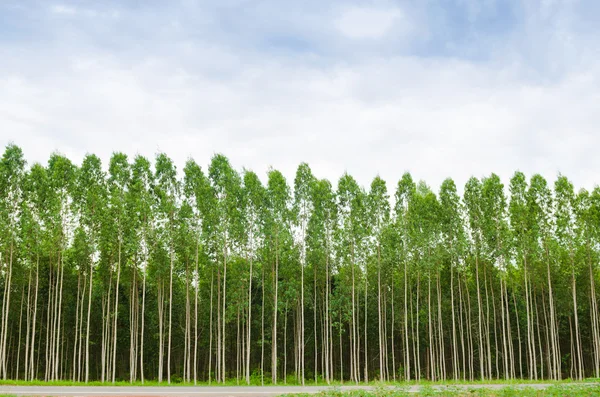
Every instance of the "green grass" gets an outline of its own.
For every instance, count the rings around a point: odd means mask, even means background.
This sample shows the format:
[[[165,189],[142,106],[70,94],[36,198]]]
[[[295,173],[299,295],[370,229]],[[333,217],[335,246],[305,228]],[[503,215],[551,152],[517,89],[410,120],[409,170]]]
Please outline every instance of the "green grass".
[[[481,389],[456,388],[450,387],[443,390],[436,390],[430,386],[424,386],[419,393],[410,393],[406,387],[385,387],[377,388],[372,391],[362,390],[344,391],[336,390],[318,393],[319,394],[286,394],[285,397],[392,397],[427,397],[431,396],[442,397],[440,396],[449,397],[591,397],[600,395],[600,385],[581,384],[573,385],[564,385],[556,384],[544,390],[536,390],[532,388],[524,387],[526,388],[506,387],[499,390]]]

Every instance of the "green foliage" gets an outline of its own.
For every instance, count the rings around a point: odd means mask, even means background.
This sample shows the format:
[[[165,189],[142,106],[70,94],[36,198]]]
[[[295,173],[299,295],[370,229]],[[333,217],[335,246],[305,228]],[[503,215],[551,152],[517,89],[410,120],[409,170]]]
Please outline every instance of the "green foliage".
[[[307,381],[356,383],[377,380],[508,380],[600,376],[600,318],[597,301],[600,276],[600,188],[576,191],[569,179],[560,175],[552,185],[539,174],[528,179],[519,171],[505,184],[497,174],[469,179],[463,189],[447,178],[437,191],[405,172],[392,193],[383,179],[375,176],[367,191],[348,173],[335,184],[315,176],[307,163],[299,164],[291,187],[283,173],[273,168],[264,175],[234,169],[226,156],[217,153],[205,169],[190,159],[180,171],[169,156],[160,152],[153,161],[116,152],[105,165],[91,153],[78,165],[56,152],[47,163],[28,165],[20,148],[8,145],[0,163],[0,378],[61,380],[82,379],[89,372],[90,381],[106,379],[114,370],[116,380],[141,381],[142,352],[144,379],[152,382],[161,374],[170,374],[172,382],[227,382],[247,381],[254,384],[286,381],[297,385]],[[400,395],[407,391],[384,388],[365,393]],[[533,391],[511,390],[496,395],[527,395]],[[477,389],[471,395],[496,393]],[[430,387],[421,393],[438,393]]]

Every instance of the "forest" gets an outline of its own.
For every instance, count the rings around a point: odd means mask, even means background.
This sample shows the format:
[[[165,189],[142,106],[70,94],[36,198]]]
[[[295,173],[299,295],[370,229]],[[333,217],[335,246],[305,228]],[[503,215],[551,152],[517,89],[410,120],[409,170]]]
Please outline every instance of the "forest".
[[[505,183],[496,174],[472,179],[458,189],[452,179],[445,179],[437,192],[405,172],[390,188],[379,176],[366,189],[346,173],[335,184],[313,175],[308,164],[299,164],[293,182],[273,167],[263,177],[247,169],[235,170],[224,155],[215,154],[206,168],[189,159],[182,170],[164,152],[151,159],[114,152],[107,165],[90,153],[78,165],[57,152],[44,164],[27,162],[19,146],[7,145],[0,161],[0,368],[1,379],[40,380],[162,382],[266,384],[333,382],[553,379],[600,377],[600,323],[598,301],[600,238],[600,188],[576,190],[567,177],[559,174],[554,181],[517,172]]]

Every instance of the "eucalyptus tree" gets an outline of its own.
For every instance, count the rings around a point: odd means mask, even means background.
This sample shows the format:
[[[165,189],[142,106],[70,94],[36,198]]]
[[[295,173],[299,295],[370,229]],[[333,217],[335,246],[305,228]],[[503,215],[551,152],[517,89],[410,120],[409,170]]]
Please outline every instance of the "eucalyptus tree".
[[[88,236],[88,240],[90,245],[90,263],[88,275],[88,293],[85,347],[85,382],[89,382],[90,366],[90,333],[93,285],[93,272],[99,256],[98,247],[98,241],[103,220],[106,209],[107,197],[106,177],[101,165],[100,159],[96,156],[92,155],[87,155],[84,160],[81,167],[78,171],[76,184],[75,203],[79,214],[80,224]]]
[[[560,346],[558,340],[559,323],[557,323],[552,280],[552,274],[555,272],[550,250],[553,243],[553,223],[552,208],[553,206],[552,193],[547,184],[546,180],[540,175],[536,174],[531,179],[528,193],[529,209],[532,219],[531,227],[532,239],[535,243],[536,252],[542,262],[545,262],[547,284],[549,311],[548,327],[550,331],[548,340],[546,344],[548,348],[550,378],[559,380],[561,376],[561,361]],[[543,370],[543,360],[541,360],[542,368]]]
[[[483,179],[481,200],[483,221],[482,226],[482,233],[483,241],[488,258],[494,265],[491,269],[497,277],[490,277],[490,286],[493,295],[495,286],[492,282],[495,278],[499,278],[500,296],[500,313],[502,333],[501,337],[502,355],[498,349],[496,340],[496,359],[501,355],[503,359],[504,377],[508,379],[514,377],[514,364],[510,320],[510,313],[508,309],[508,297],[506,284],[507,268],[510,264],[510,241],[507,206],[507,201],[504,191],[504,186],[495,173]],[[494,336],[497,337],[496,320],[496,300],[494,295],[492,301],[494,309]],[[496,369],[497,374],[501,371],[496,360]]]
[[[130,366],[134,369],[130,375],[130,381],[137,379],[137,365],[133,365],[134,359],[137,364],[137,357],[139,356],[139,369],[140,379],[144,384],[144,353],[146,306],[146,290],[150,252],[150,244],[154,217],[152,188],[154,177],[150,163],[145,157],[136,156],[131,166],[131,177],[128,192],[128,203],[127,208],[129,212],[128,216],[131,222],[135,237],[132,241],[135,261],[133,268],[134,280],[138,273],[142,272],[142,300],[140,318],[140,326],[139,345],[136,341],[130,360]],[[139,355],[135,353],[139,350]]]
[[[402,261],[401,251],[401,237],[394,221],[386,222],[385,228],[381,232],[380,242],[381,260],[381,274],[377,277],[384,281],[383,288],[383,338],[385,345],[386,358],[384,362],[385,373],[388,380],[396,381],[397,372],[396,361],[396,329],[397,323],[396,308],[395,304],[396,300],[397,281],[401,272],[399,265]]]
[[[460,263],[464,261],[464,252],[466,245],[466,238],[462,216],[463,209],[462,204],[458,195],[456,186],[453,180],[449,178],[443,181],[440,190],[439,197],[441,208],[440,218],[442,238],[446,247],[445,250],[448,254],[450,273],[450,298],[452,329],[452,341],[451,345],[452,353],[452,371],[454,379],[458,381],[461,371],[466,374],[464,336],[461,331],[460,340],[460,357],[462,360],[459,359],[459,345],[457,331],[455,307],[455,301],[454,270],[461,272]],[[462,329],[462,318],[459,318],[459,328]],[[463,362],[462,368],[459,364]],[[459,284],[460,282],[460,272],[459,274]]]
[[[356,269],[359,264],[364,262],[364,246],[367,228],[366,209],[366,194],[359,186],[355,179],[348,174],[344,174],[338,183],[337,197],[338,207],[338,223],[340,231],[338,249],[342,251],[342,260],[347,263],[351,269],[352,299],[352,317],[350,359],[351,380],[357,382],[361,381],[360,370],[360,333],[359,298],[356,291],[357,278]],[[363,378],[366,382],[368,378],[367,340],[365,337],[364,362],[364,371]]]
[[[597,216],[594,216],[594,209],[589,192],[582,188],[575,197],[575,234],[578,247],[577,260],[582,277],[587,272],[589,287],[589,316],[590,332],[586,332],[590,339],[588,343],[591,347],[593,368],[596,375],[600,372],[600,359],[598,349],[600,341],[598,329],[599,324],[596,292],[595,283],[596,276],[594,266],[597,261],[596,253],[593,247],[595,238],[593,237],[597,232]],[[583,285],[583,279],[579,282]]]
[[[330,383],[333,369],[332,362],[331,330],[330,291],[332,267],[333,241],[336,225],[336,206],[335,195],[329,181],[325,180],[313,181],[311,192],[312,212],[308,221],[307,230],[307,245],[308,251],[307,258],[313,268],[314,281],[313,288],[313,326],[315,347],[314,364],[315,380],[318,375],[318,341],[317,324],[321,322],[321,370],[326,382]],[[320,294],[323,298],[320,306],[322,317],[318,319],[319,305],[317,300]],[[321,286],[321,294],[318,293],[318,286]]]
[[[278,294],[279,278],[280,242],[283,234],[289,231],[291,218],[290,198],[291,200],[290,190],[285,178],[281,172],[271,169],[268,174],[267,195],[267,206],[269,213],[269,238],[273,244],[274,258],[272,275],[273,279],[273,314],[272,335],[271,372],[273,385],[277,383],[277,328],[278,322],[277,318],[278,314]]]
[[[479,354],[480,376],[482,380],[486,378],[486,360],[484,340],[484,327],[483,312],[480,283],[480,260],[482,247],[482,238],[483,216],[481,206],[481,192],[482,188],[481,183],[478,179],[471,177],[468,181],[465,187],[464,200],[467,212],[469,225],[470,237],[473,245],[472,249],[475,260],[475,271],[477,299],[477,317],[479,344]]]
[[[600,373],[600,318],[597,285],[600,238],[600,189],[578,191],[561,175],[551,189],[542,176],[516,173],[510,181],[508,198],[501,178],[494,174],[467,182],[462,202],[451,179],[444,180],[437,197],[423,181],[416,186],[408,172],[398,183],[392,215],[384,181],[376,177],[368,193],[349,175],[342,176],[335,192],[329,181],[315,178],[306,163],[297,168],[293,196],[282,173],[270,170],[266,187],[252,170],[235,171],[223,155],[215,156],[205,173],[193,160],[188,161],[181,176],[168,156],[159,154],[154,165],[140,155],[130,164],[124,154],[115,153],[105,169],[97,156],[87,154],[79,168],[63,156],[54,153],[45,167],[37,163],[28,168],[18,147],[10,144],[0,162],[0,375],[4,378],[129,381],[154,379],[174,382],[238,378],[252,384],[252,373],[270,375],[272,384],[295,374],[298,383],[304,382],[306,368],[310,377],[354,382],[401,377],[405,379],[486,378],[580,378]]]
[[[409,276],[408,267],[411,243],[409,239],[409,209],[413,204],[414,196],[416,192],[416,186],[410,174],[406,172],[399,181],[395,195],[395,220],[400,238],[401,252],[401,261],[403,262],[404,274],[404,343],[404,353],[405,380],[411,380],[411,367],[409,337],[408,304],[409,299],[408,290]],[[416,371],[416,377],[419,378],[419,371]]]
[[[384,365],[387,359],[388,352],[387,343],[384,339],[384,325],[382,305],[381,268],[381,241],[383,236],[383,232],[386,228],[390,220],[390,212],[389,197],[385,181],[378,176],[372,181],[368,204],[369,212],[369,218],[372,225],[372,236],[375,241],[377,261],[377,296],[378,318],[379,365],[380,375],[380,380],[387,380],[389,377]]]
[[[441,325],[440,312],[440,302],[439,269],[436,255],[439,243],[439,203],[436,196],[424,182],[419,182],[415,193],[411,223],[409,232],[416,249],[416,253],[419,263],[418,286],[420,282],[421,273],[426,273],[427,281],[427,322],[428,350],[427,362],[429,370],[428,379],[435,380],[445,377],[443,366],[443,360],[440,360],[439,352],[443,349],[440,343],[439,326]],[[434,312],[431,302],[432,295],[431,290],[432,281],[436,282],[436,290],[438,299],[437,310]],[[431,314],[438,314],[437,319]],[[417,303],[420,297],[417,296]]]
[[[197,218],[191,202],[186,197],[178,208],[176,216],[177,227],[175,233],[175,241],[174,245],[177,259],[175,273],[176,286],[185,290],[185,292],[179,292],[185,295],[184,302],[175,304],[184,307],[184,324],[179,326],[183,331],[182,379],[186,382],[190,382],[192,378],[192,304],[190,296],[190,289],[194,283],[193,274],[199,260],[199,256]]]
[[[592,339],[593,353],[594,373],[596,377],[600,376],[600,314],[598,311],[598,304],[595,278],[596,278],[597,265],[599,258],[598,248],[600,243],[600,187],[596,187],[589,196],[582,219],[585,225],[585,254],[588,264],[590,283],[590,317],[592,333],[591,338]],[[581,193],[582,199],[587,197],[585,191]]]
[[[154,193],[156,198],[158,220],[160,223],[159,230],[162,235],[161,239],[169,256],[169,308],[168,331],[167,364],[167,381],[171,384],[171,360],[172,326],[173,290],[173,274],[175,257],[174,240],[177,225],[176,218],[179,202],[180,184],[177,178],[176,168],[171,159],[165,153],[161,153],[156,156]],[[162,380],[163,362],[162,364],[162,356],[159,360],[159,381]],[[162,349],[163,343],[162,338],[160,342]],[[159,302],[160,306],[164,303]]]
[[[241,180],[240,176],[231,166],[228,159],[222,155],[216,155],[212,158],[208,173],[214,196],[216,197],[215,208],[215,223],[213,232],[217,242],[216,250],[214,255],[218,262],[223,264],[222,268],[217,265],[217,276],[218,280],[217,289],[218,304],[217,314],[218,322],[217,331],[217,379],[221,382],[225,382],[226,318],[226,307],[227,263],[231,248],[233,236],[239,235],[240,214],[239,205],[240,200]]]
[[[196,238],[195,247],[194,298],[194,342],[193,375],[194,383],[197,384],[198,350],[198,329],[199,325],[198,308],[199,301],[198,297],[200,286],[200,272],[199,267],[200,251],[206,252],[206,243],[205,238],[210,232],[212,217],[211,208],[214,204],[214,197],[211,191],[210,182],[200,167],[193,160],[189,160],[186,164],[184,171],[184,190],[186,198],[190,205],[192,210],[192,225]]]
[[[304,273],[306,265],[306,243],[308,222],[311,216],[313,210],[311,197],[311,189],[315,181],[315,179],[310,168],[307,163],[302,163],[298,167],[294,181],[294,217],[297,227],[300,229],[298,239],[301,247],[300,252],[301,281],[299,306],[300,318],[297,329],[298,347],[298,354],[297,352],[299,373],[297,373],[303,385],[305,384],[305,334],[304,301]]]
[[[7,338],[9,330],[9,321],[11,290],[11,286],[18,232],[17,226],[19,221],[20,209],[23,197],[23,183],[25,176],[25,160],[21,149],[14,144],[10,144],[6,148],[0,163],[0,231],[2,239],[2,246],[0,252],[8,252],[8,259],[5,263],[0,259],[0,263],[4,277],[4,286],[1,315],[0,342],[0,363],[3,379],[7,379]]]
[[[325,356],[325,371],[326,381],[329,383],[333,377],[333,341],[332,336],[331,301],[332,258],[334,242],[334,237],[337,227],[337,210],[335,193],[331,184],[328,180],[323,179],[316,185],[315,193],[320,194],[321,198],[320,213],[322,214],[324,237],[325,266],[326,272],[325,277],[326,281],[325,288],[325,339],[326,343]]]
[[[565,269],[562,271],[571,277],[571,285],[572,311],[573,319],[569,318],[570,327],[574,330],[575,336],[571,331],[571,346],[572,372],[577,379],[582,379],[584,372],[584,364],[578,312],[577,293],[577,280],[580,270],[576,260],[576,252],[578,244],[577,239],[577,230],[575,222],[576,216],[576,199],[573,186],[569,180],[563,176],[559,176],[554,186],[555,206],[554,210],[556,226],[555,234],[559,245],[563,251],[565,260],[560,262],[566,264]]]
[[[51,295],[48,304],[47,317],[47,339],[49,344],[47,348],[50,352],[46,357],[46,380],[55,380],[60,378],[60,349],[61,333],[63,301],[64,259],[64,253],[70,244],[73,228],[73,216],[72,212],[74,179],[76,170],[72,162],[62,155],[54,154],[49,158],[48,171],[51,194],[47,198],[46,204],[49,209],[46,220],[50,226],[51,241],[56,252],[50,252],[50,261],[56,253],[55,265],[57,273],[53,273],[54,268],[50,262]],[[86,159],[93,157],[89,155]]]
[[[526,321],[527,323],[527,341],[528,373],[530,379],[537,379],[537,358],[535,342],[534,319],[534,311],[532,305],[531,278],[530,259],[532,254],[531,249],[531,216],[528,210],[527,203],[527,183],[523,174],[517,171],[510,181],[510,191],[511,195],[510,204],[510,222],[516,251],[518,256],[518,260],[521,264],[522,268],[525,291]]]
[[[45,204],[48,191],[48,178],[46,170],[41,164],[37,163],[31,167],[24,180],[24,188],[25,192],[20,219],[20,226],[23,237],[23,246],[26,251],[25,256],[26,260],[29,264],[28,291],[28,301],[24,367],[24,380],[32,380],[37,372],[35,360],[37,320],[40,274],[40,258],[43,254],[43,237],[45,229],[42,220],[46,208]],[[33,277],[35,277],[35,286],[33,286]]]
[[[263,224],[264,220],[264,210],[266,202],[266,193],[265,189],[257,175],[251,171],[245,171],[243,178],[243,216],[242,218],[245,222],[244,229],[246,233],[246,254],[249,266],[248,287],[248,298],[246,340],[246,360],[245,373],[246,383],[250,384],[251,349],[252,343],[251,335],[252,315],[252,293],[253,271],[253,265],[256,259],[257,251],[257,246],[260,246],[264,228]]]
[[[113,235],[116,239],[116,273],[114,307],[113,315],[112,344],[112,363],[111,367],[112,371],[110,378],[113,384],[115,382],[117,353],[117,327],[119,307],[119,300],[120,280],[124,247],[127,243],[125,240],[130,238],[130,219],[128,216],[126,208],[127,203],[126,198],[131,176],[130,166],[126,155],[122,153],[114,153],[111,158],[109,164],[109,170],[108,187],[109,195],[108,206],[109,210],[108,215],[113,222],[106,223],[112,225]],[[115,261],[113,258],[111,262]]]

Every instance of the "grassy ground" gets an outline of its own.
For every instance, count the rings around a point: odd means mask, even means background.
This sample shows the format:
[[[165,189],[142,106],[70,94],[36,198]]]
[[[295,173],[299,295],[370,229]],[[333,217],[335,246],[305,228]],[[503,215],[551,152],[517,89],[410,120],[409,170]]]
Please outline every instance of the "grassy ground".
[[[600,385],[589,385],[583,384],[573,385],[554,385],[544,390],[535,390],[531,388],[524,388],[506,387],[499,390],[479,389],[453,389],[452,387],[439,391],[430,386],[424,386],[419,393],[409,393],[406,389],[401,387],[393,388],[379,388],[373,391],[358,390],[343,392],[336,390],[314,394],[288,394],[283,396],[288,397],[392,397],[423,397],[427,396],[446,397],[541,397],[585,397],[600,396]]]

